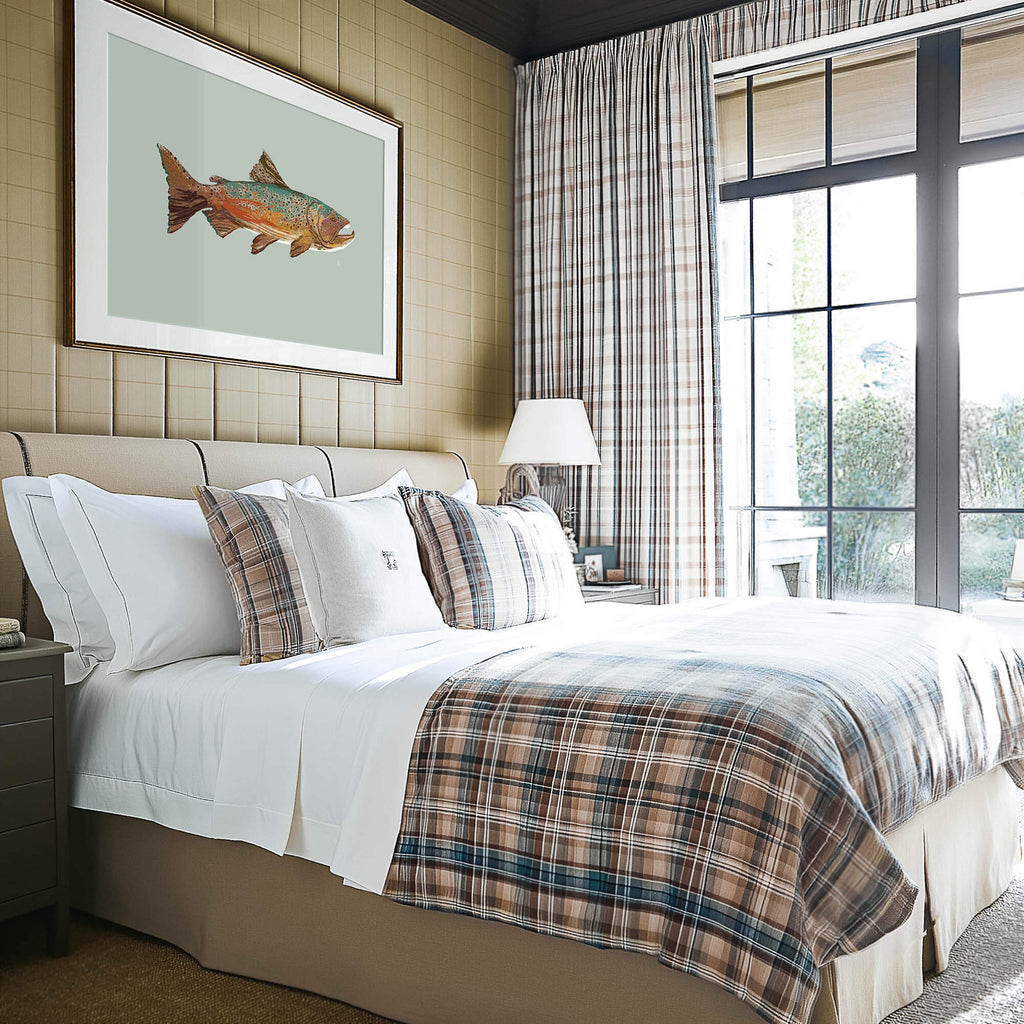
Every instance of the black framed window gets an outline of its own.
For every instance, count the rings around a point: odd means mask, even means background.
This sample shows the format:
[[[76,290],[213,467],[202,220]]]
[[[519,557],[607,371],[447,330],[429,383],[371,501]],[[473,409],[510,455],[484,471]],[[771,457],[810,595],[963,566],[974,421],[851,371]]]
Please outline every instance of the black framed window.
[[[951,607],[993,594],[1009,574],[1014,541],[1024,533],[1024,245],[1024,177],[1024,18],[1017,17],[874,46],[717,83],[720,184],[719,230],[724,448],[731,591],[910,602]]]

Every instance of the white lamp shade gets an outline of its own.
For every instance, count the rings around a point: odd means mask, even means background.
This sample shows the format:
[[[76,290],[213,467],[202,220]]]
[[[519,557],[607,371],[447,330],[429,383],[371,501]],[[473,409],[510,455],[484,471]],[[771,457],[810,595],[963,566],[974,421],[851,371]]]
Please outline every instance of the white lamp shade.
[[[577,399],[523,399],[518,404],[504,448],[498,461],[502,465],[526,464],[533,465],[600,465],[600,457],[583,402]]]

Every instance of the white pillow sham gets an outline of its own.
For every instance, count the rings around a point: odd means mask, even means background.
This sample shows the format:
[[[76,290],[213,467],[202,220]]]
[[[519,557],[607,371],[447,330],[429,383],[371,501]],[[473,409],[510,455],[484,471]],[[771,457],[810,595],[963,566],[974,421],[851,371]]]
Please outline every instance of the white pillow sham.
[[[75,650],[65,656],[65,682],[71,685],[86,677],[97,663],[110,660],[114,652],[114,642],[102,610],[86,578],[56,511],[48,478],[23,476],[4,478],[2,485],[10,526],[26,571],[52,627],[54,639],[72,646]]]
[[[348,501],[365,500],[372,498],[397,495],[401,486],[416,487],[406,468],[402,468],[383,483],[369,490],[353,494],[339,495],[340,499]],[[453,497],[474,504],[478,503],[478,489],[474,478],[469,478],[453,493]]]
[[[314,475],[310,475],[291,484],[279,479],[267,480],[236,489],[238,493],[252,494],[262,496],[269,496],[285,500],[287,488],[291,488],[303,494],[322,497],[326,496],[322,485],[318,477]]]
[[[416,538],[400,497],[391,496],[358,500],[307,497],[290,490],[287,497],[291,531],[302,584],[315,631],[326,647],[368,640],[382,636],[442,628],[443,622],[420,564]]]
[[[472,504],[478,504],[478,490],[476,482],[473,478],[468,478],[451,496],[457,499]]]
[[[393,495],[398,495],[399,486],[415,486],[407,470],[402,468],[383,483],[366,491],[337,496],[339,500],[350,501],[364,500]]]
[[[220,558],[210,537],[203,514],[195,500],[111,493],[75,477],[59,474],[49,478],[57,515],[105,618],[114,643],[110,671],[140,670],[191,658],[240,652],[240,636],[235,606]],[[285,493],[282,481],[268,481],[241,489],[249,493]],[[316,494],[324,491],[316,477],[307,477],[296,484]]]

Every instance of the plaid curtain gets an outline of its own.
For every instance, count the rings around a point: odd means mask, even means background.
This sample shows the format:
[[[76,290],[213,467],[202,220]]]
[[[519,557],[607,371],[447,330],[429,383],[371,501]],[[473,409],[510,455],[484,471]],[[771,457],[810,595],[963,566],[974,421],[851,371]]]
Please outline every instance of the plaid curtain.
[[[955,4],[955,0],[767,0],[551,57],[517,67],[516,139],[515,388],[517,398],[579,397],[587,404],[602,457],[601,468],[576,471],[577,530],[584,544],[617,544],[628,577],[660,588],[663,601],[723,591],[722,519],[714,108],[710,61],[747,54]]]
[[[517,67],[516,246],[516,398],[579,397],[586,403],[601,454],[602,467],[579,472],[575,494],[579,537],[588,544],[616,544],[628,577],[660,588],[663,600],[717,592],[722,587],[720,453],[717,299],[714,264],[716,246],[714,182],[705,154],[713,147],[709,34],[706,22],[678,23]]]

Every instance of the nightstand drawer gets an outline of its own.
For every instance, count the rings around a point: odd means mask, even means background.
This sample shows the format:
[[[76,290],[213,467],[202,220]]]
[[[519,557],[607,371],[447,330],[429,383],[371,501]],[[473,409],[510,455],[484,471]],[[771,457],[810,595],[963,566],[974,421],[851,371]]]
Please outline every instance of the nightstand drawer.
[[[584,602],[588,604],[595,603],[611,602],[625,604],[656,605],[660,602],[657,589],[644,587],[619,590],[612,587],[606,588],[595,588],[583,591]]]
[[[56,835],[54,822],[50,821],[0,834],[0,902],[56,886]]]
[[[0,683],[0,725],[51,717],[53,713],[52,698],[52,680],[48,675]]]
[[[0,790],[0,833],[38,823],[47,821],[53,818],[55,812],[53,779],[41,781],[9,789]]]
[[[53,757],[53,722],[50,717],[40,720],[0,726],[0,787],[8,788],[52,778],[54,774]]]

